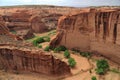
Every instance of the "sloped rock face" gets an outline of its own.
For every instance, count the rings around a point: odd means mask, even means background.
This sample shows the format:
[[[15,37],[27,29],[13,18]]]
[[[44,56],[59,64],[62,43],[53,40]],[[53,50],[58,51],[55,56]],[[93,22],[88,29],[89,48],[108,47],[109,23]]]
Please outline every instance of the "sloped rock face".
[[[59,20],[57,29],[58,33],[58,36],[55,37],[51,43],[51,47],[52,45],[54,47],[60,45],[64,45],[69,48],[72,49],[78,49],[82,51],[87,51],[96,52],[100,53],[105,56],[120,64],[120,44],[120,33],[119,29],[120,25],[120,9],[118,8],[108,9],[110,8],[96,8],[94,9],[89,9],[82,12],[78,14],[74,15],[70,15],[61,17]]]
[[[50,75],[61,75],[68,74],[70,73],[70,69],[68,65],[64,62],[60,60],[55,58],[49,53],[43,52],[42,50],[36,51],[25,50],[21,49],[23,50],[17,48],[13,48],[13,45],[12,48],[4,47],[8,45],[2,44],[0,46],[0,65],[4,68],[8,70],[15,70],[15,71],[17,70],[18,72],[27,71],[42,73]]]
[[[48,29],[47,28],[45,25],[46,24],[41,21],[41,16],[37,16],[39,15],[35,16],[34,16],[30,18],[31,26],[33,27],[31,27],[33,31],[33,32],[37,33],[44,32]]]
[[[29,39],[34,37],[36,35],[34,35],[32,30],[20,30],[16,32],[16,36],[17,35],[23,39]]]

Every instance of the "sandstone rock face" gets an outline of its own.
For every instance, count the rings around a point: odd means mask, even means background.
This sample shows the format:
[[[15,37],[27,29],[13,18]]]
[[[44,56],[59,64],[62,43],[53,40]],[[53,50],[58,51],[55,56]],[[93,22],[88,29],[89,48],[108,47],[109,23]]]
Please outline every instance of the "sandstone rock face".
[[[73,15],[64,16],[59,19],[58,26],[57,28],[58,34],[53,40],[51,43],[52,46],[54,47],[60,45],[65,45],[67,47],[71,49],[78,49],[82,51],[87,51],[96,52],[100,53],[108,58],[109,58],[116,62],[120,64],[120,29],[120,9],[118,8],[112,8],[114,9],[106,8],[97,8],[93,9],[88,9],[84,11],[81,11],[79,14]]]
[[[59,59],[58,59],[54,57],[49,53],[43,52],[42,50],[36,51],[24,50],[18,49],[18,46],[17,48],[13,48],[15,46],[11,46],[12,48],[4,47],[9,45],[1,44],[0,45],[0,65],[4,68],[8,70],[13,70],[17,71],[16,70],[20,72],[23,71],[28,71],[42,73],[50,75],[52,74],[53,76],[53,74],[56,75],[61,75],[68,74],[70,73],[70,69],[68,65],[64,62]]]
[[[40,49],[33,47],[34,46],[30,43],[25,42],[27,41],[21,41],[17,39],[21,39],[18,36],[11,34],[10,33],[6,28],[5,30],[5,25],[0,26],[0,67],[1,67],[7,70],[11,70],[20,71],[18,72],[23,71],[28,71],[42,73],[50,75],[50,74],[55,75],[60,75],[69,74],[70,72],[70,68],[67,64],[67,63],[64,62],[57,58],[52,55],[52,53],[45,52]],[[29,32],[27,33],[31,35],[31,32],[27,31]],[[25,38],[29,36],[27,35],[23,36],[25,37]],[[16,39],[18,40],[13,40]]]
[[[4,8],[0,8],[0,16],[1,14],[0,20],[1,22],[1,20],[5,22],[7,26],[10,30],[14,30],[33,29],[33,31],[38,33],[43,32],[47,29],[51,30],[52,29],[56,29],[59,17],[61,17],[63,15],[70,14],[74,14],[79,12],[80,10],[81,9],[74,8],[64,7],[48,6],[36,6],[26,7],[22,6],[24,7],[18,7]]]
[[[41,32],[45,32],[47,29],[48,28],[44,25],[46,24],[41,21],[41,16],[32,16],[30,19],[31,24],[33,32],[37,33]]]
[[[29,30],[20,30],[16,31],[16,35],[20,37],[21,37],[21,38],[26,40],[27,39],[33,38],[34,36],[33,31],[28,29]]]

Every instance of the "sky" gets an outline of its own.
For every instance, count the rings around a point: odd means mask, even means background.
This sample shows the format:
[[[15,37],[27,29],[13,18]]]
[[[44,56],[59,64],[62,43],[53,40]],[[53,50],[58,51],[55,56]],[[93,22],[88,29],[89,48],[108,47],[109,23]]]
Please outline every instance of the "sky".
[[[0,6],[6,6],[21,5],[51,5],[64,6],[79,7],[84,7],[87,6],[85,7],[90,6],[103,6],[101,5],[110,6],[120,6],[120,0],[0,0]]]

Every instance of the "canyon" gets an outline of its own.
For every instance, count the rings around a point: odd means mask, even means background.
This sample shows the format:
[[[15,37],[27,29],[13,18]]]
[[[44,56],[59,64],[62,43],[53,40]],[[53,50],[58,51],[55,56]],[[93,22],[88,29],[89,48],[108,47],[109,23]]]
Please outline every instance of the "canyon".
[[[0,41],[0,67],[4,69],[9,71],[9,70],[21,72],[25,71],[30,72],[28,71],[33,72],[41,73],[49,75],[61,75],[70,74],[70,68],[66,63],[62,61],[58,58],[53,56],[50,52],[46,52],[41,49],[35,48],[32,44],[21,42],[23,41],[17,41],[10,37],[11,36],[5,35],[1,35],[0,38],[3,38]]]
[[[101,58],[101,57],[109,61],[111,66],[112,63],[116,64],[118,69],[119,69],[120,63],[120,11],[120,7],[97,7],[75,8],[71,7],[51,6],[15,6],[13,7],[0,7],[0,71],[1,73],[1,69],[7,71],[10,75],[9,71],[15,72],[22,73],[24,76],[24,72],[33,73],[38,73],[38,75],[46,75],[47,77],[48,78],[44,77],[45,80],[59,80],[58,77],[62,80],[74,80],[72,79],[78,80],[78,78],[84,80],[90,80],[92,75],[96,75],[98,79],[102,79],[101,78],[95,71],[96,66],[94,61],[91,61]],[[68,62],[69,59],[65,58],[64,54],[63,56],[64,51],[62,51],[55,53],[54,50],[50,49],[49,51],[45,51],[45,46],[49,46],[51,48],[55,48],[59,46],[65,46],[70,53],[71,54],[70,56],[76,60],[76,66],[73,68],[71,68]],[[40,37],[46,37],[46,36],[51,39],[49,40],[51,41],[47,42],[40,43],[36,46],[35,47],[32,41]],[[92,55],[92,57],[88,58],[81,56],[80,53],[74,51],[74,50],[82,52],[90,52]],[[119,74],[115,74],[116,78],[112,80],[116,80],[120,79]],[[108,75],[112,75],[109,71],[108,74],[103,76],[108,77],[104,80],[110,79]],[[49,76],[53,76],[53,78],[57,75],[57,79],[49,79]],[[43,80],[42,77],[38,78],[34,77],[34,79],[39,80]],[[33,80],[33,77],[29,76],[27,77],[29,77]],[[18,80],[17,77],[16,79],[12,79],[14,80]],[[41,48],[39,47],[37,46],[41,46]],[[17,76],[21,76],[21,74],[20,75]],[[21,77],[19,79],[21,80]],[[97,55],[97,59],[96,58]]]
[[[99,53],[104,56],[120,64],[120,27],[120,9],[118,8],[87,8],[89,9],[84,9],[84,11],[82,11],[78,14],[64,16],[60,17],[59,22],[58,20],[58,25],[57,30],[58,32],[55,38],[51,41],[50,45],[54,47],[61,45],[63,45],[70,49],[76,49],[84,52],[85,51],[96,53]]]

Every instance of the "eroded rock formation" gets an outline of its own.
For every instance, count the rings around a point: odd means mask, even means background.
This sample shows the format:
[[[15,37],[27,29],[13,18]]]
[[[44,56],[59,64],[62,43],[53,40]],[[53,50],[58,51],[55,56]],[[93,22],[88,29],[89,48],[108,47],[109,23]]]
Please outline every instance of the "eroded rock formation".
[[[64,62],[60,60],[53,57],[50,53],[45,53],[45,52],[38,50],[40,51],[34,51],[36,52],[30,51],[25,50],[25,51],[17,49],[3,48],[0,48],[0,65],[4,67],[3,68],[10,70],[17,70],[18,72],[21,71],[26,71],[37,72],[46,74],[50,74],[61,75],[68,74],[70,73],[70,69],[68,65]],[[1,46],[3,47],[3,45]]]
[[[25,6],[21,6],[19,7],[14,7],[6,8],[8,7],[3,8],[5,7],[1,8],[0,6],[0,22],[1,20],[5,22],[7,26],[10,30],[14,30],[29,29],[33,29],[33,31],[38,33],[43,32],[47,29],[51,30],[52,29],[56,29],[56,28],[58,21],[59,17],[61,17],[63,15],[69,14],[73,14],[77,13],[83,9],[64,7],[48,6],[27,6],[29,7]]]
[[[42,73],[50,75],[52,74],[53,75],[59,75],[70,74],[70,67],[65,62],[58,58],[53,56],[52,53],[43,51],[44,50],[34,47],[31,43],[22,41],[17,41],[12,38],[8,35],[0,35],[0,67],[2,67],[4,69],[8,70],[12,70],[12,71],[14,70],[20,72],[24,71],[28,71]]]
[[[86,10],[80,12],[79,14],[73,15],[64,16],[59,19],[58,26],[57,28],[58,34],[53,40],[50,45],[54,47],[60,45],[64,45],[69,48],[72,49],[78,49],[82,51],[87,51],[96,52],[100,53],[105,56],[120,64],[120,27],[120,9],[118,8],[92,8],[88,9],[84,9]]]

